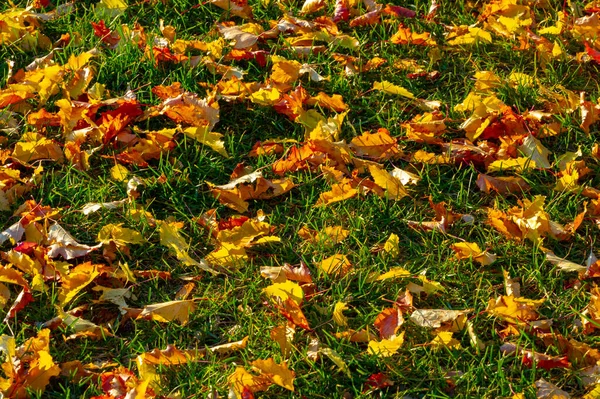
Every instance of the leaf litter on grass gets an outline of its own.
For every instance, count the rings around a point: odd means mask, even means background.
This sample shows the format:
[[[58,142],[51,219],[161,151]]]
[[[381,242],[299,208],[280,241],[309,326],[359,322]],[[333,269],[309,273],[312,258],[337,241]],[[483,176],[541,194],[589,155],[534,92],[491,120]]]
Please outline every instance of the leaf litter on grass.
[[[440,360],[449,352],[465,355],[486,350],[518,359],[511,368],[553,370],[527,385],[509,378],[492,395],[522,397],[529,391],[539,397],[598,397],[599,355],[593,344],[600,320],[593,232],[600,224],[597,129],[600,116],[597,87],[591,84],[600,62],[600,5],[510,0],[465,3],[461,11],[448,2],[430,1],[429,7],[343,0],[307,0],[302,4],[211,1],[185,8],[176,1],[101,0],[92,6],[36,0],[23,7],[11,3],[0,7],[0,51],[7,61],[0,90],[0,210],[7,220],[1,233],[0,308],[5,314],[0,346],[2,366],[0,393],[7,398],[58,393],[59,380],[80,384],[99,398],[177,397],[162,374],[204,360],[228,372],[215,389],[238,398],[251,398],[258,392],[311,392],[307,370],[337,370],[348,376],[346,389],[362,385],[356,394],[382,389],[413,390],[391,359],[409,359],[413,350]],[[83,363],[64,342],[90,340],[89,346],[112,339],[131,340],[131,329],[174,325],[186,329],[204,304],[220,305],[219,284],[250,274],[256,289],[254,310],[239,303],[238,318],[265,311],[264,336],[229,340],[244,328],[238,319],[216,346],[194,335],[181,341],[167,335],[159,348],[127,348],[117,364]],[[483,279],[504,281],[504,292],[462,291],[431,264],[416,272],[414,247],[441,238],[444,263]],[[331,208],[360,219],[370,213],[356,204],[394,208],[411,203],[422,212],[420,221],[397,216],[392,232],[379,225],[366,234],[346,220],[331,220]],[[565,293],[535,288],[527,265],[516,270],[506,249],[514,243],[534,251],[541,249]],[[120,196],[80,203],[76,198],[60,197],[43,190],[71,172],[103,188],[113,181]],[[102,63],[132,55],[149,75],[147,88],[120,87],[97,70]],[[433,200],[442,194],[432,183],[443,168],[460,173],[470,167],[477,175],[448,196],[483,196],[476,206]],[[276,215],[293,213],[295,197],[311,192],[302,205],[313,219],[292,228],[299,239],[294,265],[278,248],[297,238],[279,233],[288,227]],[[417,393],[480,396],[486,383],[471,391],[460,384],[466,370],[447,369],[439,382],[415,387]],[[197,185],[186,176],[182,157],[191,146],[217,164]],[[195,191],[216,209],[178,209],[181,198],[143,195],[149,189]],[[249,111],[260,134],[232,140],[231,123],[242,110]],[[185,22],[187,13],[200,13],[210,28],[197,34]],[[585,267],[553,253],[564,253],[567,244],[582,260],[589,251]],[[381,234],[373,250],[360,252],[360,238]],[[152,14],[154,7],[177,11],[173,22]],[[388,112],[391,103],[396,123],[383,120],[371,107]],[[71,222],[79,211],[93,222],[84,228]],[[566,68],[583,79],[560,76],[556,68]],[[80,17],[85,22],[72,31],[66,21]],[[459,74],[448,58],[466,60]],[[270,124],[289,127],[272,138]],[[584,298],[565,307],[562,301],[570,295]],[[368,295],[381,287],[390,287],[379,299]],[[357,282],[369,287],[337,294]],[[443,85],[460,88],[446,97]],[[511,57],[536,63],[511,64]],[[506,268],[526,273],[511,278]],[[164,295],[151,295],[159,283]],[[557,204],[567,199],[568,213]],[[401,293],[383,302],[393,289]]]

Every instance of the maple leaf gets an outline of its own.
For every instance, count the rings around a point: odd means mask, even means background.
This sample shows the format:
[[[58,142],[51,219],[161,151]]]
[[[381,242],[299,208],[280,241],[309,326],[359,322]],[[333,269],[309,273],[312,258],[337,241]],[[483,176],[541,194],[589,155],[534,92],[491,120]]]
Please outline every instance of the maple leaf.
[[[512,324],[522,324],[526,322],[539,319],[538,318],[537,308],[544,302],[544,299],[538,300],[534,300],[522,298],[516,298],[513,296],[501,296],[495,299],[490,299],[486,310],[489,314],[500,318]]]
[[[364,382],[365,388],[371,390],[382,389],[394,385],[394,383],[386,374],[382,373],[376,373],[369,376],[367,380]]]
[[[351,269],[352,265],[345,255],[341,254],[337,254],[332,256],[325,259],[318,263],[318,267],[324,272],[329,275],[337,276],[342,277],[348,273]]]
[[[462,25],[461,26],[451,27],[447,28],[450,30],[446,35],[447,44],[452,46],[459,45],[471,45],[481,43],[492,43],[492,35],[487,31],[478,27]]]
[[[160,229],[160,240],[161,244],[171,249],[182,263],[187,266],[196,266],[212,274],[217,274],[217,272],[209,266],[205,260],[195,261],[189,254],[187,250],[189,246],[179,232],[182,226],[179,222],[157,221]]]
[[[108,18],[113,18],[119,15],[123,14],[128,7],[126,0],[102,0],[96,4],[95,8],[95,12],[100,15],[105,16]]]
[[[333,320],[336,324],[337,325],[341,327],[347,327],[348,323],[348,318],[342,314],[343,311],[348,309],[347,304],[348,303],[341,302],[337,302],[334,307],[333,316]]]
[[[368,351],[372,354],[381,357],[388,357],[393,356],[404,343],[404,331],[398,336],[393,336],[388,339],[383,339],[380,341],[369,341],[368,347]]]
[[[375,160],[384,160],[389,159],[399,154],[397,147],[397,140],[391,136],[388,130],[380,127],[375,133],[365,132],[361,135],[353,138],[349,145],[350,148],[357,156]]]
[[[0,392],[8,397],[15,398],[25,398],[29,396],[28,391],[34,391],[40,394],[43,393],[51,378],[60,375],[60,367],[54,363],[49,347],[50,333],[50,329],[43,329],[38,332],[37,336],[29,339],[17,348],[14,338],[4,335],[0,337],[0,351],[4,353],[6,359],[2,365],[4,377],[0,377]]]
[[[247,1],[245,0],[232,0],[234,1],[226,0],[210,0],[209,2],[214,5],[233,14],[242,18],[251,19],[252,17],[252,10]]]
[[[386,308],[377,316],[374,323],[375,327],[379,330],[380,336],[383,339],[388,339],[396,335],[398,329],[404,322],[401,310],[397,308]]]
[[[406,28],[401,24],[399,27],[397,32],[390,38],[390,42],[396,44],[403,44],[401,45],[409,44],[425,46],[436,46],[437,44],[434,39],[429,36],[431,36],[429,32],[419,33],[415,33],[410,30],[410,28]]]
[[[460,341],[454,338],[452,332],[444,331],[440,331],[428,345],[432,346],[435,350],[439,350],[443,348],[454,349],[461,349]]]
[[[391,199],[398,200],[408,195],[408,193],[399,179],[394,176],[383,169],[376,165],[369,165],[368,168],[376,184],[385,190],[385,197]]]
[[[255,376],[251,374],[243,367],[237,367],[234,373],[228,377],[228,383],[238,399],[254,398],[253,393],[255,392],[267,390],[273,382],[268,377],[260,375],[261,376]]]
[[[294,347],[293,342],[294,337],[295,333],[295,329],[293,325],[285,324],[273,328],[270,333],[270,337],[280,345],[281,352],[284,357],[289,357]]]
[[[354,197],[358,194],[358,190],[351,186],[349,179],[345,179],[338,183],[331,186],[331,191],[325,192],[320,194],[319,199],[315,204],[315,206],[325,206],[330,204],[348,199]]]
[[[283,283],[276,283],[264,289],[264,292],[268,295],[279,299],[283,301],[290,299],[297,303],[299,305],[301,305],[304,295],[302,288],[296,283],[291,281],[287,281]]]
[[[294,388],[293,384],[295,376],[294,372],[288,369],[287,365],[285,362],[278,364],[271,358],[264,360],[257,360],[252,362],[251,364],[253,368],[259,370],[262,374],[264,376],[271,380],[272,382],[293,392]]]
[[[148,305],[144,307],[137,317],[137,319],[156,320],[154,321],[163,322],[178,321],[182,326],[188,323],[190,314],[194,312],[196,308],[195,300],[191,300],[178,300]]]
[[[374,82],[373,86],[373,90],[381,91],[387,94],[393,94],[412,99],[414,95],[406,89],[402,87],[393,84],[387,81],[382,81],[380,82]]]
[[[451,248],[456,252],[455,257],[457,259],[467,259],[471,258],[476,261],[480,263],[482,266],[486,266],[492,263],[496,260],[496,255],[490,253],[486,251],[482,251],[476,243],[462,242],[460,243],[452,244]]]
[[[58,298],[60,307],[62,307],[73,299],[74,299],[77,294],[94,280],[101,272],[101,268],[97,267],[100,265],[95,265],[90,262],[86,262],[73,268],[68,275],[61,276],[62,283]]]
[[[348,3],[348,0],[336,0],[335,5],[334,13],[332,21],[335,23],[337,23],[341,21],[346,21],[348,20],[350,15],[350,11]]]
[[[369,276],[368,281],[383,281],[397,278],[402,277],[410,277],[411,273],[407,270],[401,267],[395,267],[384,273],[383,274],[375,273]]]
[[[495,191],[500,194],[505,194],[528,191],[530,188],[526,181],[521,178],[516,176],[500,177],[494,177],[484,174],[479,174],[476,183],[480,190],[486,193],[490,193],[491,191]]]

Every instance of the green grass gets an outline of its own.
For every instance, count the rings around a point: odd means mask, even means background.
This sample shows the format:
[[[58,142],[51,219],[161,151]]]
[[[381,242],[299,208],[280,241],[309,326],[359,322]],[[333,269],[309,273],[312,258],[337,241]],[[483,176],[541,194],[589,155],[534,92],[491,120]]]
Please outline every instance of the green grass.
[[[228,391],[227,377],[240,365],[249,369],[256,359],[286,360],[270,336],[271,329],[286,322],[263,291],[272,282],[260,276],[260,267],[305,262],[311,270],[317,294],[302,306],[312,330],[295,329],[294,348],[286,363],[295,373],[294,394],[274,385],[257,397],[356,398],[365,397],[498,398],[520,393],[535,398],[534,382],[542,378],[579,397],[589,390],[580,379],[577,367],[547,370],[523,365],[519,357],[502,355],[499,348],[506,340],[549,355],[561,355],[557,347],[544,345],[535,331],[521,329],[521,335],[503,339],[499,333],[507,324],[485,312],[490,299],[504,294],[503,270],[519,280],[523,297],[546,300],[539,310],[541,317],[554,320],[551,331],[598,348],[598,333],[584,335],[573,328],[589,301],[594,279],[581,281],[581,288],[573,287],[577,274],[563,272],[544,260],[543,246],[577,263],[583,262],[591,249],[598,253],[596,220],[589,215],[570,241],[544,240],[542,244],[509,240],[487,223],[487,208],[511,209],[520,199],[546,195],[545,209],[555,222],[570,223],[589,200],[577,192],[554,192],[558,168],[529,170],[521,174],[532,190],[505,196],[481,193],[475,182],[486,167],[476,164],[431,165],[408,161],[409,157],[383,163],[386,170],[396,167],[410,170],[422,179],[416,186],[407,186],[411,195],[397,201],[368,194],[323,207],[314,207],[321,193],[331,188],[318,171],[289,173],[298,187],[285,195],[266,200],[250,200],[249,217],[262,210],[282,242],[249,248],[250,260],[215,277],[182,263],[162,244],[157,226],[131,217],[128,210],[142,207],[160,220],[170,218],[185,223],[182,231],[194,259],[204,258],[216,245],[196,219],[214,207],[219,220],[237,214],[214,199],[206,182],[224,185],[239,162],[261,169],[267,178],[275,178],[269,167],[279,156],[247,156],[255,142],[284,138],[304,141],[304,128],[268,107],[241,101],[219,101],[220,119],[214,130],[223,134],[228,159],[180,134],[175,149],[146,167],[128,166],[129,173],[145,182],[137,199],[113,211],[105,210],[86,216],[79,211],[86,203],[116,201],[127,197],[126,183],[111,180],[110,171],[120,150],[104,147],[90,157],[91,169],[81,172],[67,163],[39,162],[45,168],[37,185],[0,214],[2,231],[20,219],[12,213],[28,198],[60,210],[60,224],[80,242],[95,245],[99,229],[112,222],[140,231],[149,243],[118,252],[113,265],[126,261],[131,269],[170,271],[172,279],[148,278],[127,285],[136,297],[128,300],[131,309],[173,300],[178,290],[192,278],[196,285],[192,297],[201,298],[187,325],[123,319],[115,305],[95,302],[101,295],[90,287],[120,284],[106,277],[82,290],[65,310],[81,306],[82,317],[104,326],[115,336],[64,341],[73,332],[65,326],[51,331],[50,354],[56,364],[77,360],[84,364],[113,362],[136,371],[135,358],[142,353],[175,344],[180,349],[202,348],[250,337],[247,348],[223,356],[212,354],[178,367],[159,367],[160,395],[202,399],[214,391],[224,398]],[[352,29],[342,22],[339,29],[358,38],[362,46],[354,52],[340,47],[334,51],[368,60],[377,55],[388,62],[378,69],[348,77],[329,51],[297,60],[311,64],[328,80],[317,83],[301,78],[302,85],[312,96],[320,92],[342,95],[350,110],[339,136],[347,142],[366,131],[387,128],[407,155],[419,149],[444,154],[443,147],[407,141],[401,124],[424,112],[408,100],[371,90],[375,81],[387,80],[409,90],[419,98],[441,101],[448,129],[442,137],[447,142],[465,137],[459,125],[470,115],[453,110],[473,88],[476,71],[494,71],[503,81],[494,93],[517,113],[544,108],[545,92],[561,85],[595,102],[600,97],[597,62],[580,63],[565,56],[541,65],[534,48],[522,51],[513,49],[520,42],[495,35],[493,43],[459,47],[445,46],[443,25],[475,24],[480,2],[441,1],[437,22],[385,17],[386,23]],[[41,30],[54,43],[63,33],[79,34],[82,40],[55,51],[58,64],[95,46],[100,52],[91,62],[95,82],[104,84],[114,98],[133,88],[144,109],[160,102],[150,89],[179,81],[184,89],[205,97],[205,84],[216,85],[222,78],[202,65],[193,69],[184,64],[156,63],[130,42],[111,51],[94,35],[90,22],[98,22],[94,0],[76,2],[74,12],[44,24]],[[462,348],[436,350],[428,345],[436,333],[413,324],[405,313],[405,343],[393,357],[381,358],[368,353],[367,346],[334,337],[345,329],[334,324],[331,313],[336,302],[346,302],[350,329],[371,328],[378,314],[395,300],[420,273],[444,287],[443,293],[415,295],[414,306],[419,309],[471,309],[469,319],[486,348],[480,351],[471,345],[466,329],[453,334]],[[124,14],[105,22],[114,30],[140,23],[148,36],[160,35],[159,20],[176,28],[178,39],[212,41],[219,37],[216,23],[231,20],[244,22],[217,7],[188,0],[131,2]],[[551,160],[580,147],[590,173],[579,182],[594,188],[600,183],[600,163],[590,153],[598,138],[598,125],[592,125],[589,135],[581,129],[579,112],[556,115],[564,130],[560,135],[540,139],[553,153]],[[14,335],[18,345],[37,334],[42,323],[56,317],[60,282],[48,281],[46,292],[34,291],[34,301],[0,327],[0,334]],[[44,393],[30,391],[31,397],[68,398],[102,395],[101,385],[93,378],[78,380],[62,376],[51,379]],[[434,217],[428,197],[456,212],[473,215],[474,223],[457,222],[445,233],[411,229],[406,221],[431,221]],[[444,57],[432,65],[427,47],[389,43],[401,23],[417,32],[430,32],[441,47]],[[351,232],[348,238],[333,246],[304,241],[297,233],[302,225],[318,231],[338,224]],[[456,260],[450,246],[463,239],[499,255],[495,263],[484,267],[472,260]],[[343,277],[328,276],[317,268],[318,262],[337,253],[346,255],[353,264],[352,272]],[[14,60],[16,72],[47,51],[24,51],[16,45],[0,44],[0,59]],[[426,71],[440,71],[439,80],[410,79],[392,66],[399,59],[415,59]],[[349,377],[322,353],[316,362],[307,357],[308,344],[315,338],[338,353],[348,366]],[[275,6],[251,0],[256,22],[267,28],[284,14]],[[264,69],[250,61],[220,61],[246,70],[245,81],[264,82],[270,75],[271,62]],[[18,133],[0,133],[0,151],[10,150],[23,133],[37,130],[20,114]],[[370,282],[369,274],[402,266],[414,277]],[[282,39],[269,39],[259,47],[289,59],[297,58]],[[384,372],[395,384],[372,394],[364,383],[372,374]],[[400,237],[400,254],[397,260],[372,248],[383,245],[392,232]],[[552,25],[563,1],[552,1],[549,10],[535,9],[536,21]],[[540,83],[529,87],[509,85],[507,78],[513,72],[532,74]],[[176,126],[164,116],[133,123],[141,129],[153,130]],[[560,36],[561,44],[570,55],[584,50],[582,43],[567,33]],[[69,262],[73,266],[88,260],[98,264],[109,264],[101,250]],[[429,1],[397,2],[422,14],[428,11]],[[13,298],[0,311],[3,317],[21,288],[9,284]],[[48,135],[64,145],[61,128],[52,128]],[[0,83],[5,89],[8,65],[0,64]],[[45,108],[54,113],[59,95],[52,97]],[[0,249],[8,252],[15,243],[5,242]],[[296,16],[302,3],[290,5]],[[10,9],[2,3],[0,13]]]

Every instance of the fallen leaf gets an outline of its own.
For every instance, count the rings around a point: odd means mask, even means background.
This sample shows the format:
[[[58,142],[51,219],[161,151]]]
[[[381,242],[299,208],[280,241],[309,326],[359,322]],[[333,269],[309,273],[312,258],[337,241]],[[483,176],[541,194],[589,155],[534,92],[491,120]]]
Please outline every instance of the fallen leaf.
[[[190,314],[194,312],[196,308],[195,300],[182,300],[159,303],[145,306],[137,317],[137,319],[142,319],[153,320],[164,323],[172,321],[178,321],[182,326],[188,323]]]

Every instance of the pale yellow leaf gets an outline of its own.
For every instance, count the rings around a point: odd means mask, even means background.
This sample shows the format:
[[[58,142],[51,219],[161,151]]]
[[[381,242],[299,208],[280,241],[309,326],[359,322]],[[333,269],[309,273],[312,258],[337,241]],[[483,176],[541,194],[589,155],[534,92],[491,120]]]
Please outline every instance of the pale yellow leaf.
[[[400,86],[395,85],[387,81],[382,81],[380,82],[374,82],[373,86],[373,90],[381,91],[387,94],[393,94],[408,98],[414,98],[414,96],[411,92],[404,88]]]
[[[337,302],[334,307],[333,316],[333,320],[338,326],[345,327],[348,325],[348,319],[347,317],[343,315],[343,311],[348,309],[348,307],[346,303],[342,302]]]
[[[128,179],[129,172],[127,168],[122,165],[118,164],[117,164],[110,169],[111,178],[116,181],[120,182],[125,181]]]

